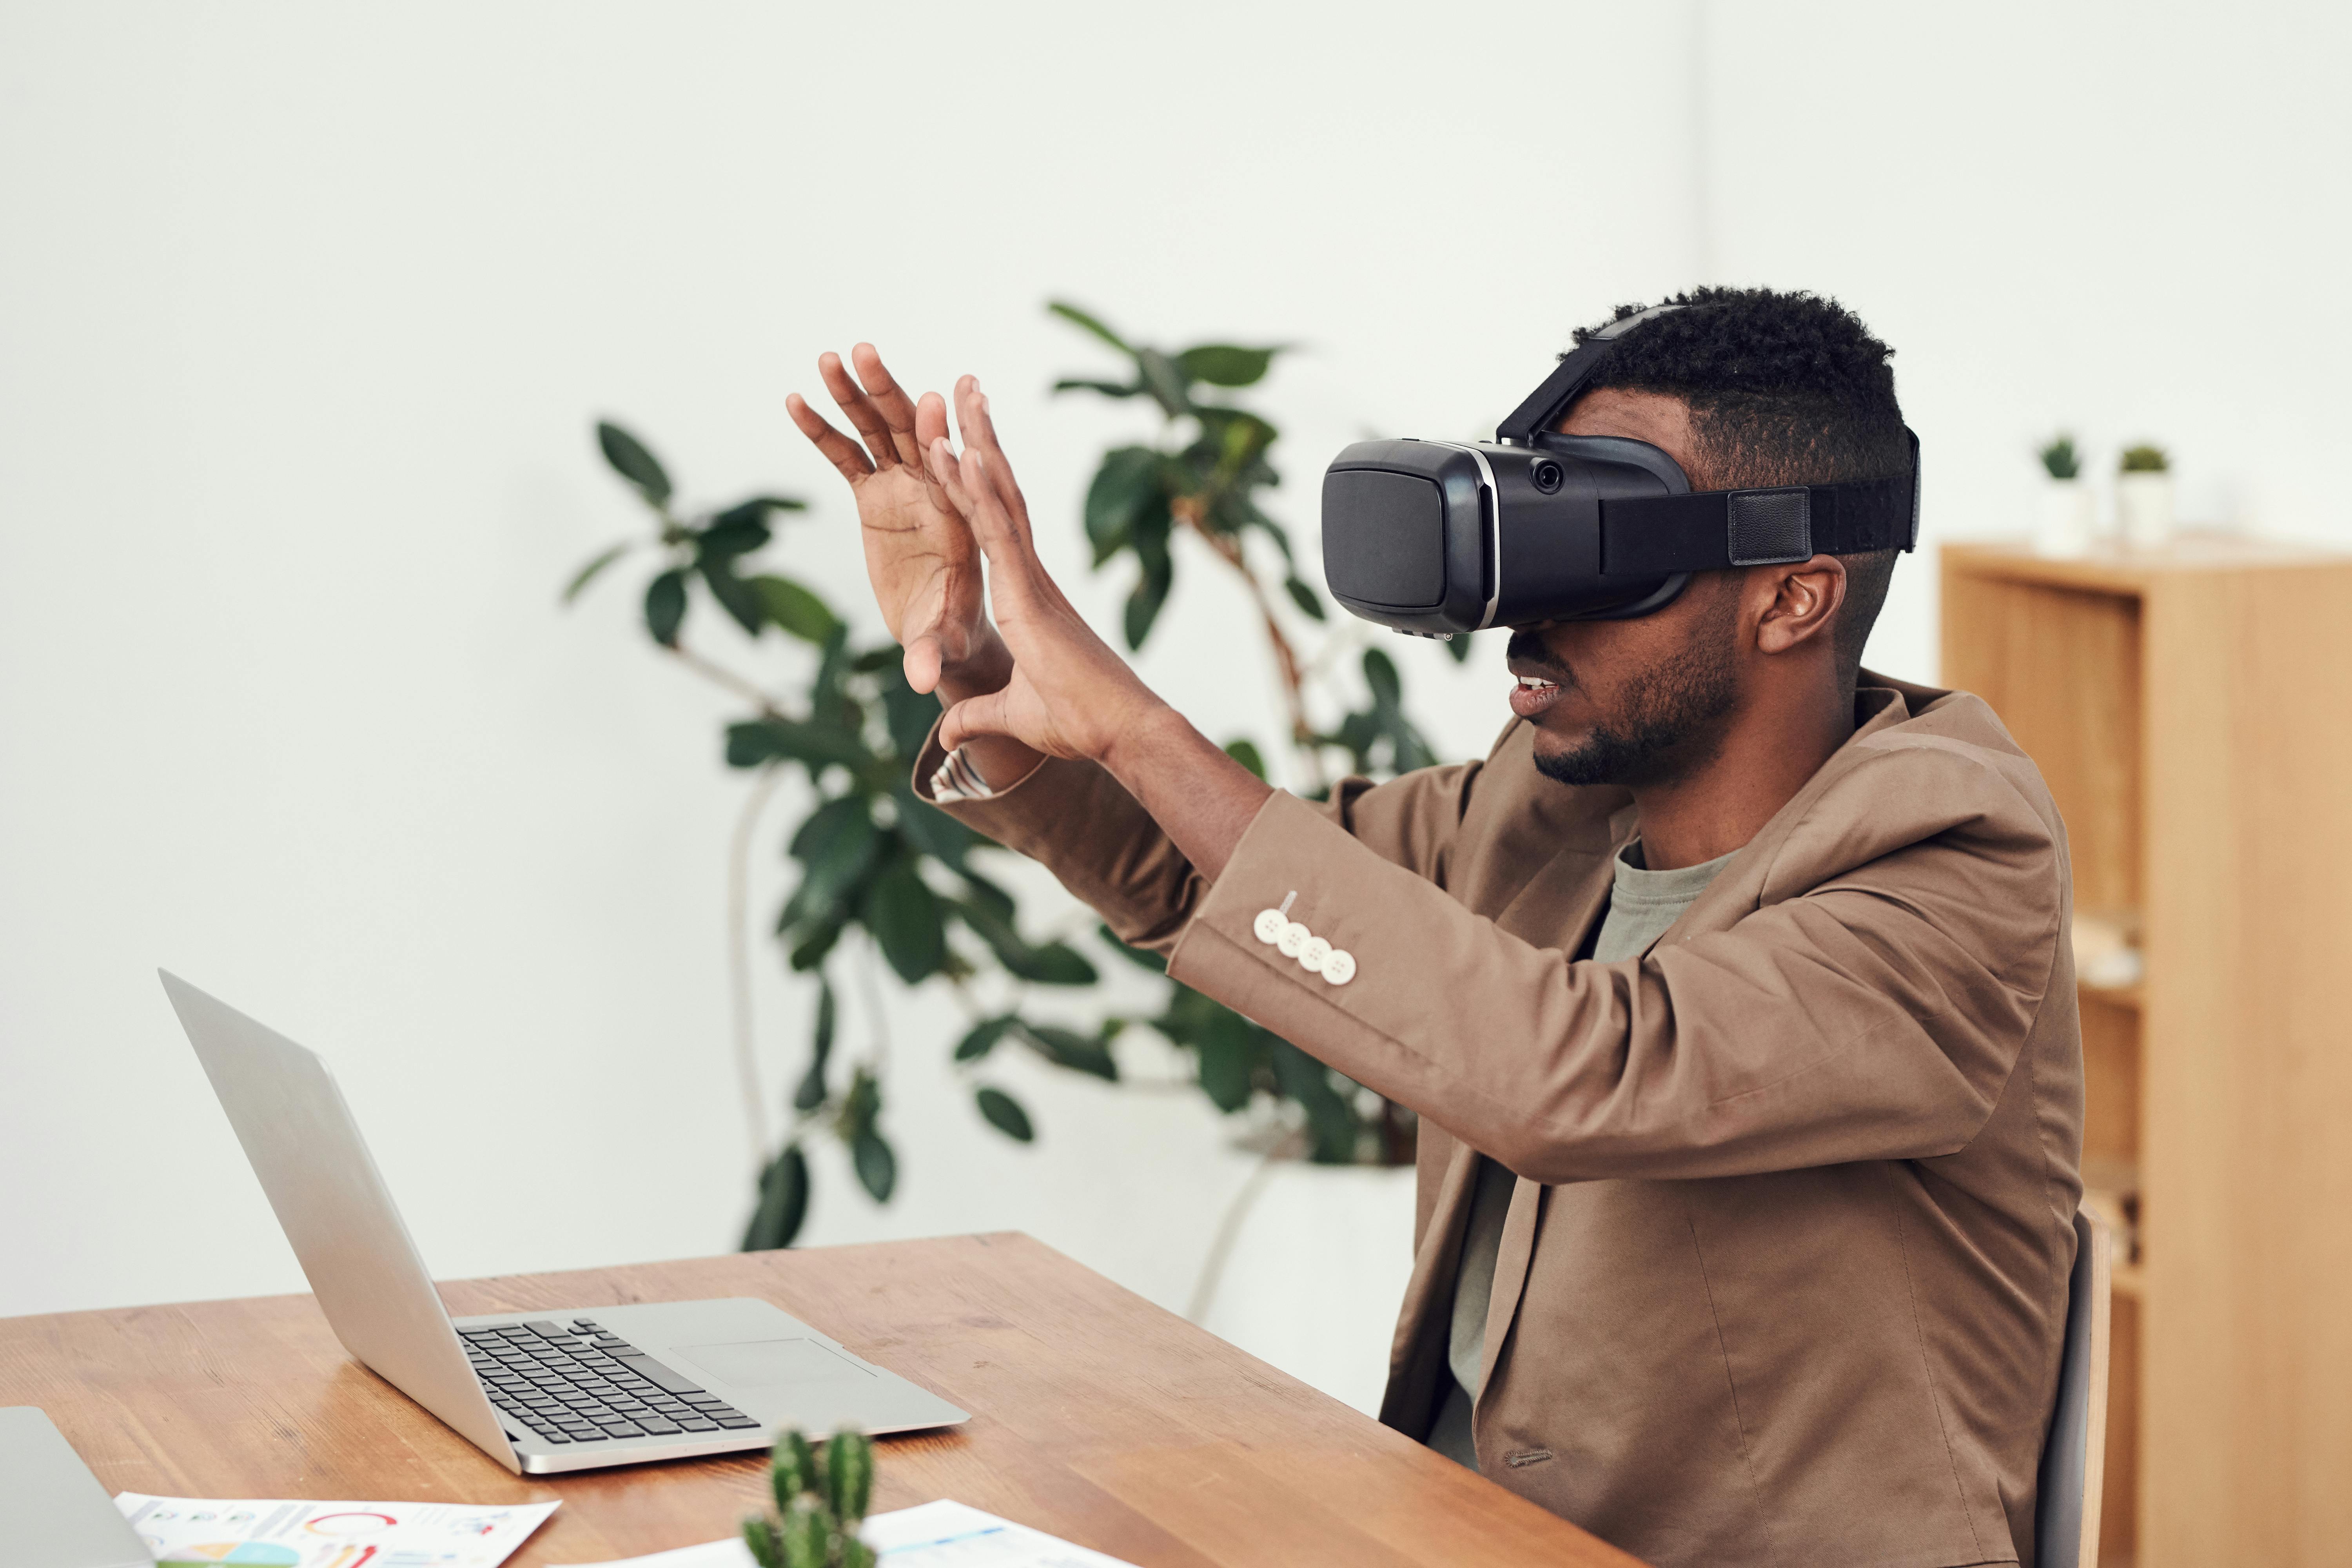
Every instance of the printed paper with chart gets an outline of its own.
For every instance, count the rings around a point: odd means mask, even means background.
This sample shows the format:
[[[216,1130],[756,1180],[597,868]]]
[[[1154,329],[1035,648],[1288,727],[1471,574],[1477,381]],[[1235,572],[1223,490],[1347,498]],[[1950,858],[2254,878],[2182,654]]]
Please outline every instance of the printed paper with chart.
[[[458,1504],[182,1499],[123,1492],[114,1500],[163,1568],[496,1568],[555,1510],[558,1503],[478,1507]]]

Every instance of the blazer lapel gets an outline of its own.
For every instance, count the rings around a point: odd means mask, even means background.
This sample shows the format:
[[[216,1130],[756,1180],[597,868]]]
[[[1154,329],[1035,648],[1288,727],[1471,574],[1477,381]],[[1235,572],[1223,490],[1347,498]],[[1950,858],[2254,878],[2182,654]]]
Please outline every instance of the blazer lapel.
[[[1521,1176],[1516,1179],[1497,1257],[1481,1359],[1478,1398],[1483,1401],[1522,1296],[1548,1188]]]

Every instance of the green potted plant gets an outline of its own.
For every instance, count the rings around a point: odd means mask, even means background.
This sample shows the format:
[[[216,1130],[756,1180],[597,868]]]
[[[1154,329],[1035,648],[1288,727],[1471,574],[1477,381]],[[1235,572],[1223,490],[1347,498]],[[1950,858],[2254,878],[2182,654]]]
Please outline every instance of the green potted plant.
[[[1409,1171],[1412,1118],[1250,1021],[1171,980],[1157,1014],[1053,1017],[1097,985],[1098,954],[1160,970],[1160,961],[1100,936],[1035,937],[1030,910],[997,875],[992,846],[912,795],[908,773],[938,705],[905,686],[895,645],[858,639],[819,586],[791,574],[775,534],[805,503],[765,492],[709,510],[687,505],[648,443],[608,421],[596,431],[604,459],[643,504],[646,526],[585,562],[564,592],[566,603],[640,562],[644,632],[662,654],[743,705],[724,733],[724,758],[752,779],[730,847],[730,1003],[747,1136],[760,1163],[745,1248],[790,1246],[809,1212],[811,1141],[837,1139],[867,1194],[887,1203],[899,1184],[886,1114],[884,983],[949,988],[968,1016],[940,1066],[966,1083],[979,1116],[1013,1141],[1031,1142],[1041,1131],[995,1072],[1006,1054],[1022,1050],[1067,1070],[1119,1080],[1118,1037],[1131,1028],[1157,1033],[1191,1057],[1197,1086],[1219,1110],[1274,1124],[1273,1148],[1318,1166]],[[1061,384],[1151,409],[1160,440],[1108,453],[1087,495],[1084,521],[1097,568],[1134,568],[1122,626],[1131,648],[1149,637],[1192,542],[1206,546],[1214,573],[1241,592],[1267,640],[1269,675],[1283,700],[1290,788],[1316,796],[1342,771],[1383,775],[1434,760],[1405,707],[1399,665],[1349,624],[1310,650],[1297,639],[1328,618],[1321,596],[1292,566],[1288,535],[1259,502],[1277,479],[1270,457],[1277,429],[1234,396],[1261,380],[1279,351],[1212,343],[1169,351],[1128,342],[1095,318],[1064,304],[1055,312],[1125,357],[1129,375]],[[749,975],[761,928],[772,929],[779,959],[817,983],[806,1063],[778,1111],[759,1070]],[[782,836],[802,875],[793,893],[767,921],[747,905],[748,865],[773,803],[797,813]],[[1238,737],[1227,748],[1248,766],[1268,771],[1258,744]],[[866,593],[858,582],[836,584],[849,604]]]
[[[2061,432],[2038,451],[2046,478],[2035,544],[2040,553],[2060,557],[2085,554],[2093,542],[2095,516],[2092,493],[2081,478],[2081,463],[2073,436]]]
[[[2163,545],[2169,538],[2174,529],[2174,491],[2168,454],[2156,445],[2143,444],[2126,448],[2121,455],[2116,490],[2118,521],[2126,543],[2136,549],[2151,549]]]
[[[741,1535],[760,1568],[872,1568],[877,1555],[857,1535],[870,1503],[874,1476],[873,1445],[863,1434],[837,1432],[819,1449],[798,1428],[784,1431],[772,1449],[770,1483],[775,1511],[745,1518]]]

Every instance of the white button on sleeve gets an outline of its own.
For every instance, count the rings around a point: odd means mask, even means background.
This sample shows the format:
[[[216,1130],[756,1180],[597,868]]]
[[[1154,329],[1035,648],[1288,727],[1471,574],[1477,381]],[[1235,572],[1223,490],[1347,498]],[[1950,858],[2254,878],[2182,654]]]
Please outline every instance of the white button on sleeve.
[[[1321,966],[1320,973],[1327,983],[1335,986],[1347,984],[1355,975],[1358,967],[1351,953],[1343,949],[1332,949]]]
[[[1287,922],[1276,943],[1277,949],[1285,957],[1297,958],[1313,935],[1302,922]]]
[[[1289,923],[1285,914],[1277,909],[1268,908],[1262,910],[1255,917],[1253,931],[1257,940],[1271,946],[1278,942]]]
[[[1297,961],[1304,969],[1313,973],[1320,973],[1334,950],[1326,939],[1314,936],[1306,943],[1297,956]]]

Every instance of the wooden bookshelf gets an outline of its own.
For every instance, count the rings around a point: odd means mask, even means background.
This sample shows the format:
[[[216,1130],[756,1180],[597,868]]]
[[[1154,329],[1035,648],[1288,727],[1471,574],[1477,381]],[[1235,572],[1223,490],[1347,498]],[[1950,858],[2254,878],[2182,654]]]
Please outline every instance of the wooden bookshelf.
[[[2136,1188],[2138,1255],[2117,1254],[2102,1562],[2152,1567],[2342,1563],[2352,1552],[2352,555],[2215,535],[2157,550],[2052,561],[2014,546],[1949,545],[1942,552],[1942,683],[1983,696],[2042,770],[2068,826],[2078,913],[2126,922],[2138,932],[2145,978],[2119,991],[2083,986],[2086,1177]]]

